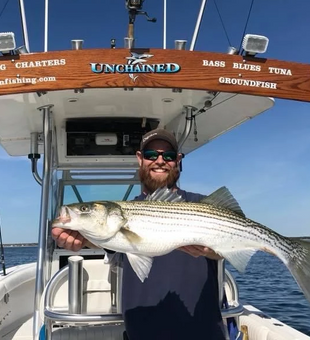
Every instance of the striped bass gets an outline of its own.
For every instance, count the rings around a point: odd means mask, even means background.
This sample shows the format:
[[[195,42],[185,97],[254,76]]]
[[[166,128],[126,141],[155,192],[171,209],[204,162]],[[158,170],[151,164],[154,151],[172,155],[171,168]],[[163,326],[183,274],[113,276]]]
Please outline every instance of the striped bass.
[[[60,207],[60,215],[54,221],[52,226],[78,231],[84,237],[97,246],[126,254],[132,267],[142,282],[147,278],[152,265],[152,257],[166,254],[182,246],[195,245],[207,246],[227,260],[240,272],[244,272],[247,265],[252,255],[259,250],[270,253],[278,257],[288,268],[306,297],[310,302],[310,237],[285,237],[266,227],[246,217],[237,202],[226,187],[222,187],[198,203],[184,202],[183,198],[176,193],[166,188],[159,189],[142,201],[107,201],[72,204]]]

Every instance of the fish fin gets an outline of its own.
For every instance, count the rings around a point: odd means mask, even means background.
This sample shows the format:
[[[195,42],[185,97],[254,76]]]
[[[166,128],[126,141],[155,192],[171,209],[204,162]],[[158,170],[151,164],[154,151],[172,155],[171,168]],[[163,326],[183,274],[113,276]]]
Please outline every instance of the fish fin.
[[[123,226],[120,230],[120,231],[130,242],[131,243],[135,244],[140,242],[141,241],[141,237],[137,234],[135,233],[125,226]]]
[[[233,250],[219,252],[221,256],[222,256],[229,261],[232,266],[236,268],[239,272],[244,273],[249,262],[251,258],[257,251],[258,250],[253,248],[249,248],[247,249],[237,250],[231,251]]]
[[[210,204],[214,205],[218,207],[225,208],[233,211],[239,215],[243,217],[246,217],[241,208],[236,200],[227,188],[223,186],[208,196],[202,199],[200,203]]]
[[[126,253],[127,257],[132,268],[137,275],[141,282],[144,282],[145,278],[147,278],[151,269],[153,261],[153,258],[151,257],[129,253]]]
[[[150,201],[160,201],[177,202],[181,202],[185,201],[183,197],[176,192],[178,191],[173,191],[173,190],[166,187],[164,187],[158,189],[151,194],[147,195],[147,196],[145,199],[145,200]]]
[[[292,252],[288,262],[287,266],[294,278],[303,292],[306,298],[310,301],[310,237],[288,237],[294,244],[294,252]]]
[[[309,237],[307,236],[303,237],[288,237],[289,239],[293,241],[298,241],[296,242],[301,241],[302,243],[305,242],[306,242],[306,245],[309,241],[310,243],[310,235]]]

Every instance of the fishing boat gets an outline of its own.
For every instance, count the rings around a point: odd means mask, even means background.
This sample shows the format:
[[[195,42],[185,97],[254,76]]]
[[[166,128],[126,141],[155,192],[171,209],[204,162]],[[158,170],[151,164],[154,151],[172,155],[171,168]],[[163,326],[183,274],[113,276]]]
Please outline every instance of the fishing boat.
[[[164,27],[163,49],[153,48],[151,43],[146,47],[136,44],[134,29],[137,17],[145,16],[150,22],[156,21],[143,10],[144,0],[125,0],[125,8],[129,21],[127,35],[121,47],[116,46],[116,41],[112,38],[107,48],[84,49],[83,40],[72,40],[72,50],[48,51],[48,0],[46,4],[44,52],[30,53],[24,5],[20,0],[25,45],[16,49],[14,33],[0,33],[0,144],[10,156],[28,156],[33,176],[41,187],[41,198],[37,262],[8,268],[0,277],[0,335],[2,340],[59,339],[123,339],[124,326],[121,310],[122,264],[109,264],[105,259],[105,251],[98,249],[83,249],[75,253],[57,247],[51,237],[51,223],[62,204],[98,200],[130,200],[141,191],[135,154],[139,147],[142,135],[159,126],[175,134],[182,152],[186,156],[230,130],[272,108],[278,98],[310,102],[310,65],[261,57],[268,44],[268,39],[260,35],[245,35],[243,42],[243,52],[231,47],[228,53],[217,53],[194,50],[206,3],[202,0],[190,48],[184,40],[175,40],[175,48],[167,50]],[[307,335],[267,315],[252,305],[242,305],[239,300],[238,287],[231,273],[226,269],[223,261],[219,261],[219,288],[227,295],[228,305],[222,309],[224,324],[229,317],[235,319],[239,332],[236,339],[251,340],[269,340],[310,339]],[[39,174],[38,163],[41,157],[44,171]],[[163,22],[166,26],[166,5]]]

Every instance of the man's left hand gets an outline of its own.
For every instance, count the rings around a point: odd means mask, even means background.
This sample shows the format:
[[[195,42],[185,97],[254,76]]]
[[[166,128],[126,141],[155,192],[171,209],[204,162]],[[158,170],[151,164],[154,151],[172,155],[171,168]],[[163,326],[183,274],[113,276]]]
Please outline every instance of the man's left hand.
[[[223,258],[219,255],[220,254],[215,253],[212,249],[207,247],[196,245],[193,245],[189,246],[185,246],[178,248],[178,249],[187,253],[195,257],[204,256],[208,257],[210,259],[215,260],[219,260]]]

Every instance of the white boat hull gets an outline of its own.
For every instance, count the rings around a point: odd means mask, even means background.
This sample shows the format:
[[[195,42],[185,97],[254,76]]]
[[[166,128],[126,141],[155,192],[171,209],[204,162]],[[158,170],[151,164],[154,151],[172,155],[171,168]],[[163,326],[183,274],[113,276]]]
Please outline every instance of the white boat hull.
[[[32,323],[29,322],[33,314],[35,283],[36,263],[31,263],[9,268],[6,276],[0,276],[0,336],[2,340],[17,339],[32,339]]]

